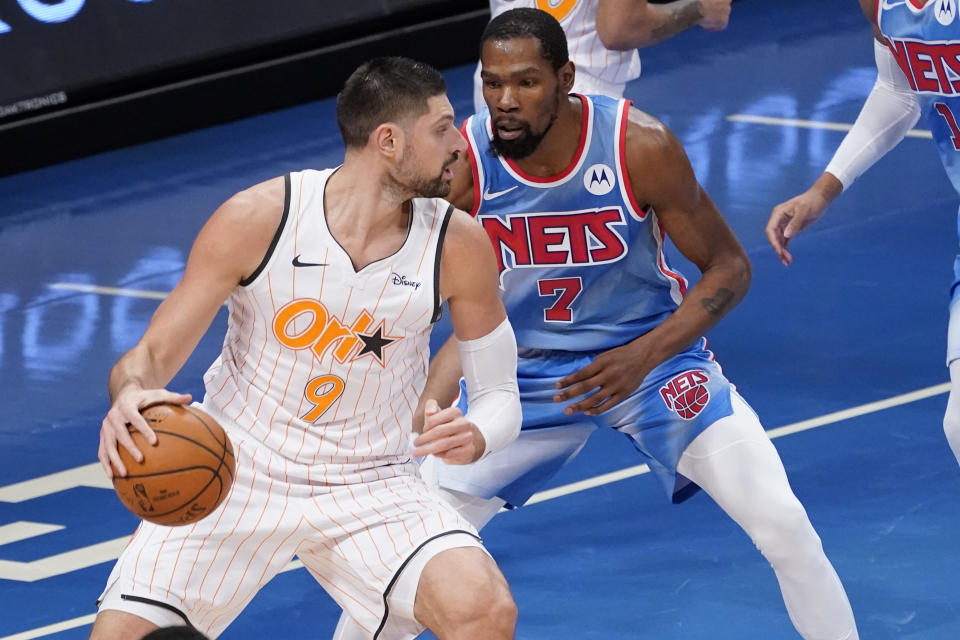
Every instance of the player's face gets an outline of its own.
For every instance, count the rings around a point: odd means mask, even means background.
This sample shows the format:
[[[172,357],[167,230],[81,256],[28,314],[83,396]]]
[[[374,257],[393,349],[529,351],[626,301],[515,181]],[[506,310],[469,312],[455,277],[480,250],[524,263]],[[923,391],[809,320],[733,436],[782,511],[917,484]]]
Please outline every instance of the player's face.
[[[398,167],[398,181],[420,197],[446,197],[451,189],[451,181],[454,175],[450,167],[466,149],[466,141],[454,124],[454,110],[445,94],[428,98],[428,112],[418,118],[410,129],[403,159]]]
[[[483,97],[491,113],[493,125],[493,149],[502,156],[513,159],[521,159],[533,153],[556,119],[561,102],[566,96],[560,87],[557,73],[541,53],[539,41],[531,36],[504,40],[489,40],[484,43],[481,54],[482,67],[481,72]]]

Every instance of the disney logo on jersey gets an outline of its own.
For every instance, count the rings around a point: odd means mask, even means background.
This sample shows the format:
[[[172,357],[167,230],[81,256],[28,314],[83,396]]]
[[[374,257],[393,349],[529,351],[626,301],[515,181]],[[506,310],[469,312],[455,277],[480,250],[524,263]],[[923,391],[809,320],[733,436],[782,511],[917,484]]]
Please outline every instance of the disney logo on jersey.
[[[480,214],[478,218],[493,243],[497,256],[502,288],[504,274],[512,269],[526,268],[607,264],[621,260],[627,253],[627,245],[623,237],[614,227],[627,225],[621,206],[556,213],[525,213],[509,214],[504,217]]]
[[[926,42],[909,39],[888,38],[887,45],[913,90],[922,93],[950,96],[960,95],[960,41]]]
[[[412,287],[415,291],[418,290],[422,283],[408,280],[405,276],[394,272],[391,275],[391,281],[393,285],[401,286],[405,286]]]
[[[370,354],[381,366],[385,366],[384,349],[402,337],[385,335],[384,320],[380,320],[375,329],[371,330],[376,319],[364,309],[349,326],[329,312],[325,306],[315,299],[296,299],[281,307],[275,314],[272,325],[274,335],[280,343],[293,350],[310,349],[319,362],[329,353],[341,364]]]

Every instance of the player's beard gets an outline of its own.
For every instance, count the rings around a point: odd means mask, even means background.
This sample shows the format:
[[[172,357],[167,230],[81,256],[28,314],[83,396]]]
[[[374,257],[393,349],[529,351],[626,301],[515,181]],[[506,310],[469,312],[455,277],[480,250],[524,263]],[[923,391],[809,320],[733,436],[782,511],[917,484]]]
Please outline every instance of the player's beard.
[[[449,180],[445,179],[444,174],[445,170],[457,160],[458,155],[454,154],[444,163],[439,176],[433,178],[413,177],[405,186],[416,195],[414,197],[431,198],[444,198],[451,192],[451,184]]]
[[[510,140],[501,139],[498,133],[498,120],[493,121],[493,137],[491,141],[491,151],[494,155],[513,160],[519,160],[527,157],[535,151],[558,117],[560,94],[558,89],[555,105],[548,122],[542,131],[534,132],[530,124],[525,122],[520,123],[507,118],[498,119],[500,123],[505,121],[514,124],[520,124],[520,129],[523,133],[517,138]]]

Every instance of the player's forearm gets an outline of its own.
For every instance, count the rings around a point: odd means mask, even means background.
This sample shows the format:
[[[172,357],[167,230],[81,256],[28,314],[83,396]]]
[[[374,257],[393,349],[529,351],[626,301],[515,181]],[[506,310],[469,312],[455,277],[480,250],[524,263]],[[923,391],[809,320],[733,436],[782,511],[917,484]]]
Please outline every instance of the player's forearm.
[[[604,46],[613,50],[626,50],[654,45],[698,24],[704,18],[699,0],[677,0],[665,4],[655,5],[634,0],[608,0],[599,4],[597,14],[597,32]]]
[[[641,337],[644,357],[654,366],[677,354],[703,335],[741,301],[749,288],[751,277],[751,266],[746,256],[735,256],[705,268],[698,283],[690,289],[677,310],[655,329]]]
[[[462,374],[455,338],[451,336],[436,353],[431,360],[427,380],[413,419],[414,432],[421,432],[423,424],[423,404],[428,399],[435,399],[442,409],[450,406],[459,393],[459,381]]]
[[[167,376],[160,370],[149,348],[144,343],[140,343],[121,357],[111,370],[108,385],[111,401],[115,400],[122,391],[131,387],[140,389],[163,388],[171,379],[172,375]]]

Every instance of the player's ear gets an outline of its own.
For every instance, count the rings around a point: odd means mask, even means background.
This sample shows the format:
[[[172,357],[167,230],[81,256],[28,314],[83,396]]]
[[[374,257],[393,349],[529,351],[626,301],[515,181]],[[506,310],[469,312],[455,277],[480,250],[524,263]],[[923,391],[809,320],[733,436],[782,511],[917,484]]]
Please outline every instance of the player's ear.
[[[403,129],[397,124],[388,122],[380,125],[372,132],[371,137],[372,142],[377,151],[391,159],[396,160],[400,158],[404,147],[405,137]]]
[[[566,63],[559,68],[557,74],[558,76],[560,89],[565,93],[570,93],[574,84],[575,74],[575,66],[573,62],[568,60]]]

